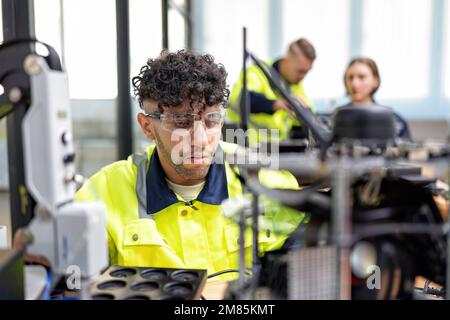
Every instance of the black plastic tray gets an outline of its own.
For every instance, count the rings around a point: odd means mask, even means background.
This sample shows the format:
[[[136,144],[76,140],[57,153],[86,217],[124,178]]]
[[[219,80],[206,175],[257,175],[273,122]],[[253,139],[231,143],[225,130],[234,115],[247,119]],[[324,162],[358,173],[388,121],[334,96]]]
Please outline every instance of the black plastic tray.
[[[111,265],[90,288],[90,294],[92,299],[97,300],[186,300],[199,299],[207,278],[207,271],[198,269],[181,269],[159,268],[127,267]]]

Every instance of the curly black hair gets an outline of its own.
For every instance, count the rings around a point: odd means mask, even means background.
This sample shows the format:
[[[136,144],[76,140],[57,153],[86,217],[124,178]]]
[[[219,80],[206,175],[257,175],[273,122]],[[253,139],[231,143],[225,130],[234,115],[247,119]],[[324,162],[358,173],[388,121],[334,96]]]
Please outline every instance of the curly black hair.
[[[163,50],[158,58],[154,59],[149,59],[146,64],[140,70],[140,74],[132,78],[134,93],[138,99],[140,107],[143,108],[143,101],[147,99],[158,103],[159,112],[164,112],[163,108],[179,106],[184,100],[189,99],[191,108],[195,105],[200,105],[202,110],[207,106],[222,105],[226,108],[226,103],[228,99],[230,92],[226,83],[227,73],[223,65],[214,62],[214,57],[208,54],[202,55],[189,50],[182,50],[175,52],[170,52]]]

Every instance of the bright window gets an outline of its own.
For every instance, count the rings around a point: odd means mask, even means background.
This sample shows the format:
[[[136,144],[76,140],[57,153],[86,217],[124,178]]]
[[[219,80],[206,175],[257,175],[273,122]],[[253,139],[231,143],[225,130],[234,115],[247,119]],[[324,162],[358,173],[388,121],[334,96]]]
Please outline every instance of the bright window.
[[[363,54],[373,58],[377,63],[380,70],[381,84],[377,97],[381,100],[386,99],[425,98],[429,93],[431,33],[431,17],[432,1],[426,0],[365,0],[363,14]]]
[[[80,99],[111,99],[116,97],[117,93],[116,38],[115,0],[78,0],[76,1],[64,1],[64,20],[65,52],[65,62],[69,77],[69,88],[71,98]]]
[[[61,13],[60,0],[34,0],[35,28],[36,38],[41,41],[48,44],[54,48],[57,52],[61,58],[62,51],[61,22]]]
[[[305,37],[312,43],[316,50],[317,56],[313,68],[306,77],[304,81],[305,89],[308,96],[313,99],[334,98],[341,97],[344,93],[344,87],[342,81],[342,77],[344,70],[349,58],[349,23],[350,1],[346,0],[342,0],[338,1],[334,0],[285,0],[283,4],[283,53],[287,50],[289,43],[301,37]]]
[[[445,21],[445,30],[444,34],[445,48],[444,60],[445,74],[444,86],[445,96],[450,99],[450,38],[450,6],[449,1],[445,2],[445,13],[444,17]]]
[[[228,73],[228,83],[232,86],[237,79],[242,66],[243,53],[242,50],[242,28],[247,26],[248,49],[255,53],[261,59],[267,59],[268,49],[268,0],[229,0],[227,1],[204,1],[204,18],[203,31],[204,51],[214,56],[217,62],[223,63]]]
[[[182,14],[174,7],[170,6],[168,15],[169,25],[169,50],[177,50],[182,49],[186,47],[185,38],[186,40],[186,29],[185,20]],[[175,6],[181,10],[185,10],[185,0],[179,0],[177,1],[173,1],[173,6]]]
[[[131,76],[136,76],[139,72],[140,68],[144,65],[148,59],[158,56],[162,48],[162,29],[161,6],[161,1],[133,0],[130,4],[130,65]]]

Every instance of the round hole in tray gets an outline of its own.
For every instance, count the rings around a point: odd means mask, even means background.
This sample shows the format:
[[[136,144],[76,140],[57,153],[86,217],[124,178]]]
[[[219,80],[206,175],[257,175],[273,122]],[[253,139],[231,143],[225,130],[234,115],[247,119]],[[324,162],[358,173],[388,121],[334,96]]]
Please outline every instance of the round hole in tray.
[[[150,298],[146,296],[142,295],[133,295],[135,296],[130,296],[125,298],[124,300],[150,300]]]
[[[186,299],[182,297],[176,296],[164,295],[166,296],[159,297],[156,299],[161,300],[186,300]]]
[[[192,271],[178,270],[179,271],[174,271],[171,275],[171,276],[174,280],[184,282],[188,282],[196,280],[198,278],[198,274],[197,273]]]
[[[110,276],[120,278],[125,278],[136,274],[136,270],[129,268],[121,268],[110,272]]]
[[[149,281],[146,281],[142,282],[136,283],[131,286],[131,289],[137,291],[150,291],[159,288],[159,284],[155,282]]]
[[[126,282],[121,280],[109,280],[111,281],[106,281],[101,283],[97,285],[97,288],[103,290],[112,290],[122,288],[126,286]]]
[[[169,294],[173,296],[183,296],[192,293],[193,289],[191,285],[187,283],[177,282],[172,282],[165,285],[164,290]]]
[[[166,279],[167,275],[166,271],[153,269],[146,269],[141,272],[141,276],[146,279],[158,282],[163,281]]]
[[[92,298],[94,300],[114,300],[114,296],[110,294],[95,294],[97,295],[93,295]]]

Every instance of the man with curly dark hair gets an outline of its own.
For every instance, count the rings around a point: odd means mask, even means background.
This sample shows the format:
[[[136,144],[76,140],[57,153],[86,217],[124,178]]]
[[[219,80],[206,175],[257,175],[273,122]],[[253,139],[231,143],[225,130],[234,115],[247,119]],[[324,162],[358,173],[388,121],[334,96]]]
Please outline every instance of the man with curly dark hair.
[[[180,51],[176,53],[163,52],[160,59],[150,59],[145,66],[141,68],[139,75],[133,78],[134,93],[138,97],[139,103],[144,112],[138,115],[138,121],[145,135],[156,142],[161,164],[169,180],[180,185],[191,185],[201,183],[205,177],[219,141],[223,119],[223,108],[228,99],[229,93],[226,83],[227,74],[223,66],[215,64],[212,55],[197,55],[189,51]],[[205,128],[196,121],[194,115],[203,116]],[[179,155],[172,152],[175,145],[179,145]],[[182,137],[192,136],[192,146],[189,139],[177,139]],[[194,129],[191,136],[188,130],[192,125]]]
[[[226,218],[222,210],[222,201],[243,196],[243,186],[230,165],[219,160],[218,154],[235,150],[236,146],[219,141],[224,117],[224,110],[229,94],[226,82],[227,73],[222,65],[215,62],[213,57],[185,50],[172,53],[165,51],[155,59],[149,59],[132,81],[135,92],[142,110],[136,118],[145,135],[156,143],[143,154],[133,154],[125,161],[119,161],[100,170],[77,193],[77,200],[100,199],[106,206],[110,263],[131,266],[207,269],[209,273],[236,269],[238,264],[238,225],[230,219]],[[266,223],[259,239],[259,250],[263,252],[281,247],[287,237],[305,216],[289,209],[281,210],[273,205],[284,221],[282,235],[276,232],[273,221]],[[296,178],[284,172],[267,170],[259,176],[270,188],[298,188]],[[247,256],[251,255],[251,239],[245,239]],[[234,276],[227,272],[222,277]]]

